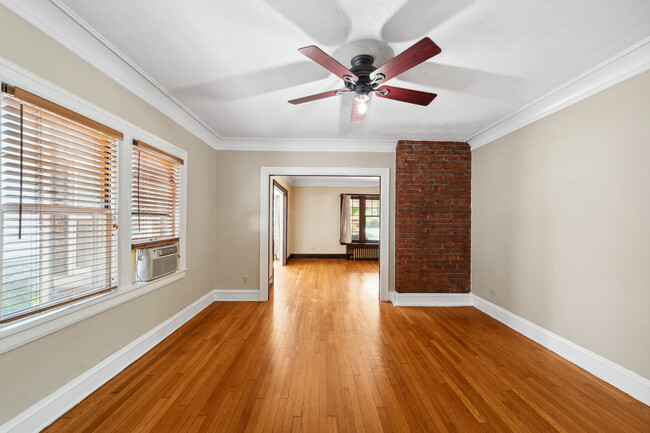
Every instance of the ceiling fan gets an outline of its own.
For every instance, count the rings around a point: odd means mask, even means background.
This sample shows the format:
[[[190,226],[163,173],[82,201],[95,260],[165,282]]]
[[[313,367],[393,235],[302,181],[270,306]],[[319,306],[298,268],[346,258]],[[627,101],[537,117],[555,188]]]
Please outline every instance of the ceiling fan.
[[[440,53],[441,50],[430,38],[426,37],[378,68],[373,66],[374,58],[366,54],[357,55],[351,59],[352,68],[347,69],[333,58],[314,45],[301,48],[298,51],[342,79],[344,83],[345,88],[308,96],[287,101],[294,105],[334,96],[338,96],[347,93],[355,93],[352,108],[350,121],[352,122],[364,120],[368,102],[371,94],[375,94],[379,97],[426,106],[437,96],[437,94],[383,85],[389,80],[427,60]]]

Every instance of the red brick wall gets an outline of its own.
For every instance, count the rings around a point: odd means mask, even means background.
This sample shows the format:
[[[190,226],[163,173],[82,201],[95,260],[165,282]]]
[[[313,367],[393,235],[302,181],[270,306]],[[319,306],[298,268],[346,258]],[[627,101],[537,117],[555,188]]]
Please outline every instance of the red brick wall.
[[[396,258],[396,291],[401,292],[416,292],[461,293],[470,291],[471,237],[471,152],[468,143],[454,142],[398,141],[396,153],[396,234],[395,238]]]

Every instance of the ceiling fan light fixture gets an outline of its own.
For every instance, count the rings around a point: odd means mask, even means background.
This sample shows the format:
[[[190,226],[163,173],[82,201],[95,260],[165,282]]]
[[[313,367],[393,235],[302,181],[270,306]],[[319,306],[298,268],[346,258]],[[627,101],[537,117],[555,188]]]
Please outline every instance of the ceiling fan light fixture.
[[[358,94],[355,98],[359,103],[363,103],[365,104],[370,98],[371,97],[367,94]]]
[[[368,99],[363,100],[359,100],[358,108],[358,112],[361,114],[365,114],[367,110],[367,100],[369,99],[366,94],[366,98]]]

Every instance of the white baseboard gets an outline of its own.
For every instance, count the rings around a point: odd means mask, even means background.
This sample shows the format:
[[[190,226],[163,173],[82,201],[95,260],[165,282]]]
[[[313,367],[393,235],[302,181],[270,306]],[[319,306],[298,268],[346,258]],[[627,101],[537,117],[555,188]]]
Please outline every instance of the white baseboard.
[[[593,352],[543,328],[517,315],[472,293],[473,305],[478,309],[566,359],[645,404],[650,406],[650,380],[643,377]]]
[[[394,291],[389,293],[389,300],[396,306],[414,306],[437,307],[473,306],[471,293],[402,293]]]
[[[36,432],[43,429],[113,377],[154,347],[197,314],[212,303],[214,295],[210,292],[167,320],[102,361],[96,365],[24,411],[0,427],[0,433]]]
[[[259,290],[253,289],[240,290],[236,289],[216,289],[212,291],[213,297],[213,301],[249,301],[260,302],[260,294]]]
[[[213,290],[170,318],[21,413],[0,427],[0,433],[13,433],[39,431],[58,418],[133,362],[137,360],[214,301],[259,301],[259,290]],[[647,405],[650,405],[650,381],[643,377],[576,344],[473,294],[423,294],[393,292],[389,293],[390,301],[397,306],[473,306],[554,352]]]
[[[137,360],[214,301],[259,301],[259,290],[213,290],[196,301],[175,315],[113,354],[43,399],[33,405],[0,427],[0,433],[11,433],[40,431],[77,404],[132,363]]]

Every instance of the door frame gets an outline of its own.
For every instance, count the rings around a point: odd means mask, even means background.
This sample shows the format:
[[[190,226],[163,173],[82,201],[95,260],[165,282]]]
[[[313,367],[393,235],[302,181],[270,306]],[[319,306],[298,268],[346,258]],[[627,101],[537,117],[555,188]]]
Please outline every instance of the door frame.
[[[269,294],[269,231],[270,195],[271,176],[344,176],[379,177],[380,183],[381,216],[380,221],[380,240],[379,300],[384,301],[389,301],[389,246],[390,240],[389,236],[390,218],[390,168],[382,168],[328,167],[269,167],[261,166],[260,171],[260,279],[259,285],[260,301],[267,301]]]
[[[284,197],[283,202],[283,223],[282,235],[283,239],[282,258],[281,262],[283,267],[287,265],[287,223],[288,215],[287,217],[288,207],[288,191],[278,182],[274,178],[273,183],[273,192],[277,186]],[[275,251],[275,236],[271,236],[272,242],[272,247],[271,251]],[[273,215],[275,215],[275,202],[274,198],[275,194],[274,193],[272,198],[273,202]]]

